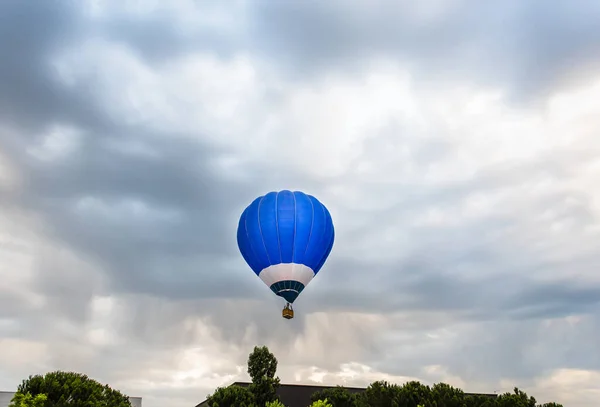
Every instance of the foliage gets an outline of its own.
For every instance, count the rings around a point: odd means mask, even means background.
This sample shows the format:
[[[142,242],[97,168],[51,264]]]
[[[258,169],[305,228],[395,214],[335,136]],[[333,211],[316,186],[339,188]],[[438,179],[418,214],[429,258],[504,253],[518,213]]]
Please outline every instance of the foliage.
[[[465,394],[462,390],[444,383],[439,383],[429,386],[416,381],[411,381],[401,385],[381,381],[377,381],[370,384],[364,391],[354,394],[341,386],[323,389],[311,395],[311,407],[564,407],[556,403],[536,404],[536,400],[517,388],[511,392],[496,396]],[[279,379],[275,376],[277,368],[277,358],[265,346],[254,348],[248,359],[248,372],[253,381],[248,388],[233,386],[217,389],[213,395],[207,400],[210,407],[286,407],[278,400],[277,391],[280,384]],[[13,407],[48,407],[24,404]]]
[[[217,388],[215,392],[207,398],[207,403],[209,407],[257,407],[253,394],[247,389],[243,387],[235,385]]]
[[[507,392],[498,396],[496,406],[501,407],[536,407],[536,399],[533,397],[529,397],[526,393],[522,391],[517,388],[514,388],[514,393]]]
[[[248,359],[248,373],[253,381],[248,388],[237,386],[231,386],[217,389],[214,393],[207,398],[207,404],[211,407],[252,407],[268,405],[270,407],[286,407],[279,403],[278,405],[277,389],[279,385],[279,378],[275,377],[277,366],[277,360],[267,347],[255,347]]]
[[[83,374],[72,372],[55,371],[40,375],[31,376],[20,384],[14,398],[23,403],[32,403],[17,405],[21,407],[61,407],[67,404],[71,407],[131,407],[129,399],[120,392],[98,382]],[[46,395],[46,401],[36,401],[39,395]],[[33,399],[28,399],[26,395],[30,395]],[[24,396],[20,399],[19,393]],[[39,404],[30,404],[35,402]]]
[[[278,399],[277,392],[280,382],[279,378],[275,377],[278,361],[266,346],[259,347],[255,346],[253,352],[249,355],[248,362],[248,373],[252,379],[252,383],[249,387],[250,392],[254,395],[256,402],[259,406],[264,406],[267,402],[271,402]]]
[[[314,393],[311,398],[311,402],[327,399],[332,407],[355,407],[356,403],[356,397],[343,387],[337,385],[336,387],[324,389],[320,391]]]
[[[465,407],[465,394],[461,389],[455,388],[447,384],[443,383],[437,383],[432,386],[431,391],[431,399],[436,403],[438,407]]]
[[[435,406],[431,388],[428,386],[416,381],[410,381],[399,387],[393,400],[400,406],[413,407],[417,407],[419,403],[423,403],[425,407],[433,407]]]
[[[391,384],[385,381],[377,381],[369,385],[365,391],[360,394],[357,398],[356,407],[395,407],[397,395],[400,387],[394,384]]]
[[[25,393],[17,392],[12,399],[8,407],[43,407],[48,397],[44,394],[39,394],[35,396],[29,393]]]
[[[465,397],[465,407],[496,407],[497,399],[481,395],[470,395]]]
[[[341,387],[322,390],[313,394],[312,401],[331,395],[331,407],[338,407],[337,400],[341,400],[339,406],[350,407],[564,407],[556,403],[548,403],[541,405],[536,405],[536,400],[520,390],[515,388],[513,393],[507,393],[494,398],[489,396],[481,395],[466,395],[462,390],[440,382],[430,387],[415,381],[408,382],[401,386],[383,381],[373,382],[364,392],[353,396],[345,389]]]

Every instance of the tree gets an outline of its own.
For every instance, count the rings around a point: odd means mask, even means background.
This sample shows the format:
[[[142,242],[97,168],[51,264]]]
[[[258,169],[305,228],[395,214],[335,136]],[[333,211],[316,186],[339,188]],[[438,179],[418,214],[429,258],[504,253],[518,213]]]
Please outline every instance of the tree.
[[[324,389],[320,391],[315,392],[311,397],[311,402],[327,399],[332,407],[356,407],[356,397],[343,387],[337,386],[333,388]]]
[[[497,399],[481,395],[465,395],[464,399],[465,403],[465,407],[497,407]]]
[[[398,396],[400,387],[394,384],[391,384],[385,381],[377,381],[372,383],[356,399],[356,403],[357,407],[397,407],[393,404],[398,404],[394,401]]]
[[[343,387],[326,388],[311,395],[311,407],[564,407],[556,403],[536,404],[536,399],[515,387],[513,394],[509,392],[496,397],[488,395],[467,395],[462,390],[443,383],[428,386],[417,381],[410,381],[401,386],[383,381],[372,382],[363,392],[353,394]],[[249,354],[247,371],[253,381],[247,388],[232,386],[217,389],[214,394],[208,397],[207,404],[211,407],[285,407],[277,397],[277,391],[281,381],[276,376],[278,361],[266,346],[257,347]],[[28,400],[10,407],[64,407],[57,405],[33,405]],[[96,405],[86,407],[96,407]]]
[[[455,388],[447,384],[443,383],[435,383],[431,389],[431,399],[437,407],[464,407],[465,403],[465,394],[461,389]]]
[[[259,347],[255,346],[253,352],[249,355],[248,362],[248,373],[253,381],[249,387],[250,392],[254,395],[255,400],[258,406],[264,406],[268,402],[278,400],[277,393],[280,382],[279,378],[275,377],[278,361],[266,346]]]
[[[39,406],[48,407],[62,407],[68,403],[68,407],[103,407],[107,406],[116,407],[131,407],[128,397],[116,390],[112,389],[107,385],[103,385],[83,374],[72,372],[53,371],[45,374],[44,376],[40,375],[31,376],[22,382],[17,391],[15,397],[19,394],[23,395],[21,402],[26,402],[28,393],[33,398],[31,402],[37,401]],[[46,399],[43,403],[35,399],[40,395],[45,395]],[[37,407],[34,403],[33,406]]]
[[[416,407],[420,404],[422,404],[426,407],[433,407],[436,405],[432,400],[432,393],[430,387],[417,381],[410,381],[399,387],[398,390],[393,398],[394,402],[400,406],[407,407]]]
[[[235,385],[217,388],[213,394],[208,396],[207,401],[207,405],[210,407],[257,407],[253,394],[247,389],[243,387]]]
[[[12,399],[8,407],[43,407],[48,397],[44,394],[39,394],[34,397],[29,393],[23,393],[17,392]]]
[[[529,397],[526,393],[515,387],[513,393],[509,393],[509,392],[499,395],[496,400],[496,407],[536,407],[536,399],[533,397]]]

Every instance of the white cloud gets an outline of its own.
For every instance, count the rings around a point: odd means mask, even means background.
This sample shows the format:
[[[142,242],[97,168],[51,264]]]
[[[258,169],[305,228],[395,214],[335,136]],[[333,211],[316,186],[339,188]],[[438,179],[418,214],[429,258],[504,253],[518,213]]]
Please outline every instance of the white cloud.
[[[595,371],[579,369],[570,369],[566,368],[552,371],[536,380],[536,384],[530,388],[526,389],[531,395],[539,394],[536,398],[538,402],[542,403],[557,400],[561,400],[562,404],[575,407],[585,407],[594,405],[600,397],[600,391],[597,384],[600,377],[600,371]],[[505,383],[505,387],[513,386],[515,384],[509,383]]]
[[[77,152],[77,149],[81,141],[82,134],[80,130],[69,126],[55,125],[44,134],[39,137],[39,142],[32,147],[28,148],[27,152],[36,158],[43,161],[51,161],[59,159],[63,159]]]
[[[428,382],[445,381],[470,391],[506,391],[516,384],[542,400],[556,400],[571,406],[592,407],[598,399],[597,319],[588,310],[598,301],[576,292],[545,301],[536,298],[538,283],[571,282],[587,289],[598,283],[600,194],[595,186],[600,175],[599,103],[600,79],[557,88],[537,105],[515,105],[504,87],[477,85],[466,76],[462,81],[418,80],[411,61],[380,57],[366,61],[355,72],[324,70],[324,74],[299,79],[283,72],[273,61],[243,48],[229,54],[206,51],[181,53],[161,62],[144,57],[132,44],[101,33],[116,16],[149,24],[159,7],[157,2],[89,2],[88,17],[96,36],[80,38],[52,57],[52,74],[61,90],[82,96],[100,118],[105,113],[119,134],[106,141],[109,150],[161,166],[166,155],[148,140],[162,136],[171,143],[208,143],[224,150],[208,159],[226,179],[267,188],[315,188],[335,217],[337,238],[332,265],[322,272],[339,274],[344,293],[317,285],[304,297],[317,304],[335,295],[356,296],[354,309],[298,307],[298,319],[283,322],[267,289],[263,300],[168,299],[156,294],[128,293],[119,274],[139,266],[137,260],[107,275],[112,259],[93,257],[60,233],[60,226],[107,236],[117,246],[126,244],[128,232],[154,237],[155,225],[182,226],[190,219],[181,202],[152,204],[127,193],[115,198],[78,189],[69,203],[44,194],[45,201],[21,207],[31,174],[77,157],[91,133],[60,120],[46,126],[36,139],[18,139],[34,159],[25,163],[0,150],[0,192],[8,191],[0,220],[0,297],[9,298],[14,310],[6,308],[0,318],[1,366],[9,366],[12,373],[0,375],[0,385],[9,389],[34,371],[62,368],[80,370],[133,395],[143,396],[145,406],[191,406],[219,385],[247,378],[244,364],[252,345],[264,340],[279,358],[282,381],[362,384],[381,379],[400,382],[414,378]],[[190,39],[202,29],[222,27],[230,34],[245,31],[247,20],[236,26],[235,16],[246,17],[248,4],[240,1],[231,15],[220,9],[200,10],[194,2],[184,1],[160,5],[160,14],[174,19],[178,34]],[[470,308],[427,309],[419,300],[425,293],[408,289],[419,278],[409,261],[419,254],[441,285],[427,300],[433,304],[446,294],[453,302],[470,301]],[[218,268],[201,260],[213,254],[204,239],[192,240],[195,256],[184,265],[198,274],[198,286],[215,273],[243,273],[240,258]],[[166,278],[182,279],[179,265],[185,262],[181,246],[151,247],[174,254],[158,258],[152,266]],[[435,2],[420,6],[414,13],[422,24],[432,24],[460,5]],[[378,310],[366,301],[384,289],[395,289],[405,309]],[[255,179],[253,170],[258,163],[271,174],[298,172],[297,185],[278,185],[280,178]],[[494,285],[489,291],[444,292],[444,279],[467,285],[474,281]],[[60,225],[42,215],[45,209],[65,205],[77,225]],[[359,275],[336,265],[358,262],[365,266]],[[485,260],[462,261],[477,249],[490,254]],[[194,230],[195,235],[214,238],[214,231]],[[198,183],[199,195],[209,189]],[[236,245],[232,228],[230,246]],[[142,269],[137,278],[152,270]]]

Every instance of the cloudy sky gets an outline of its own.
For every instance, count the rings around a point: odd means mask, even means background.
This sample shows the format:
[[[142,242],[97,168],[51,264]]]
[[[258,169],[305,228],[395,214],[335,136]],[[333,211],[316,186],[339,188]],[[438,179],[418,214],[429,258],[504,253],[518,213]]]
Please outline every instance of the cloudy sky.
[[[247,378],[244,364],[254,344],[267,344],[278,357],[282,382],[361,385],[380,379],[402,382],[412,377],[428,383],[444,381],[471,391],[500,392],[519,386],[543,401],[556,400],[572,407],[595,407],[600,396],[600,199],[600,25],[600,2],[593,0],[419,1],[221,1],[29,1],[3,0],[0,9],[0,390],[13,390],[27,375],[57,369],[77,370],[144,400],[145,407],[192,407],[218,386]],[[336,223],[337,241],[327,264],[296,303],[297,318],[288,322],[281,318],[281,302],[246,266],[236,246],[237,217],[258,194],[286,188],[307,191],[327,205]]]

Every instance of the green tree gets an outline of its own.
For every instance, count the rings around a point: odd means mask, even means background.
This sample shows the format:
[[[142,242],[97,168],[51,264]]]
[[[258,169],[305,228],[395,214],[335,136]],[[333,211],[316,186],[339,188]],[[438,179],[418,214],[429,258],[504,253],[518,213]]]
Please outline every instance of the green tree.
[[[83,374],[72,372],[53,371],[42,375],[31,376],[22,382],[17,391],[15,397],[19,394],[25,395],[24,401],[28,393],[35,400],[38,395],[45,395],[46,399],[41,406],[46,407],[64,407],[67,403],[69,407],[131,407],[128,397],[116,390],[112,389],[107,385],[103,385]]]
[[[285,407],[285,406],[281,401],[277,400],[274,401],[266,403],[265,407]]]
[[[249,390],[254,395],[257,405],[264,406],[267,402],[271,402],[277,400],[277,390],[280,384],[280,379],[275,376],[278,363],[275,357],[266,346],[259,347],[255,346],[253,352],[249,355],[248,362],[248,373],[252,381]]]
[[[315,392],[311,397],[311,402],[327,399],[330,404],[334,407],[356,407],[356,396],[350,393],[348,390],[341,386],[335,386],[337,387],[324,389],[320,391]]]
[[[398,403],[394,400],[399,396],[400,387],[394,384],[391,384],[385,381],[377,381],[370,384],[356,399],[357,403],[356,402],[357,407],[398,407]]]
[[[447,384],[443,383],[437,383],[432,386],[430,394],[431,400],[438,407],[465,407],[465,394],[461,389],[455,388]]]
[[[308,407],[333,407],[332,404],[329,403],[327,399],[323,399],[325,400],[319,400],[312,402],[312,404]]]
[[[23,393],[17,392],[12,399],[8,407],[43,407],[48,397],[44,394],[40,394],[33,396],[29,393]]]
[[[393,401],[400,406],[405,407],[416,407],[420,404],[424,405],[424,407],[436,407],[435,403],[432,400],[432,393],[430,387],[417,381],[410,381],[401,386],[393,397]]]
[[[515,387],[513,393],[509,393],[509,392],[499,395],[496,400],[496,407],[536,407],[536,399],[533,397],[529,397],[526,393]]]
[[[553,402],[548,402],[550,403],[545,403],[538,406],[539,407],[564,407],[562,406],[564,405]]]
[[[497,399],[481,395],[465,395],[464,400],[464,407],[497,407]]]
[[[252,393],[247,389],[243,387],[235,385],[217,388],[213,394],[208,396],[207,401],[207,405],[210,407],[257,407]]]

